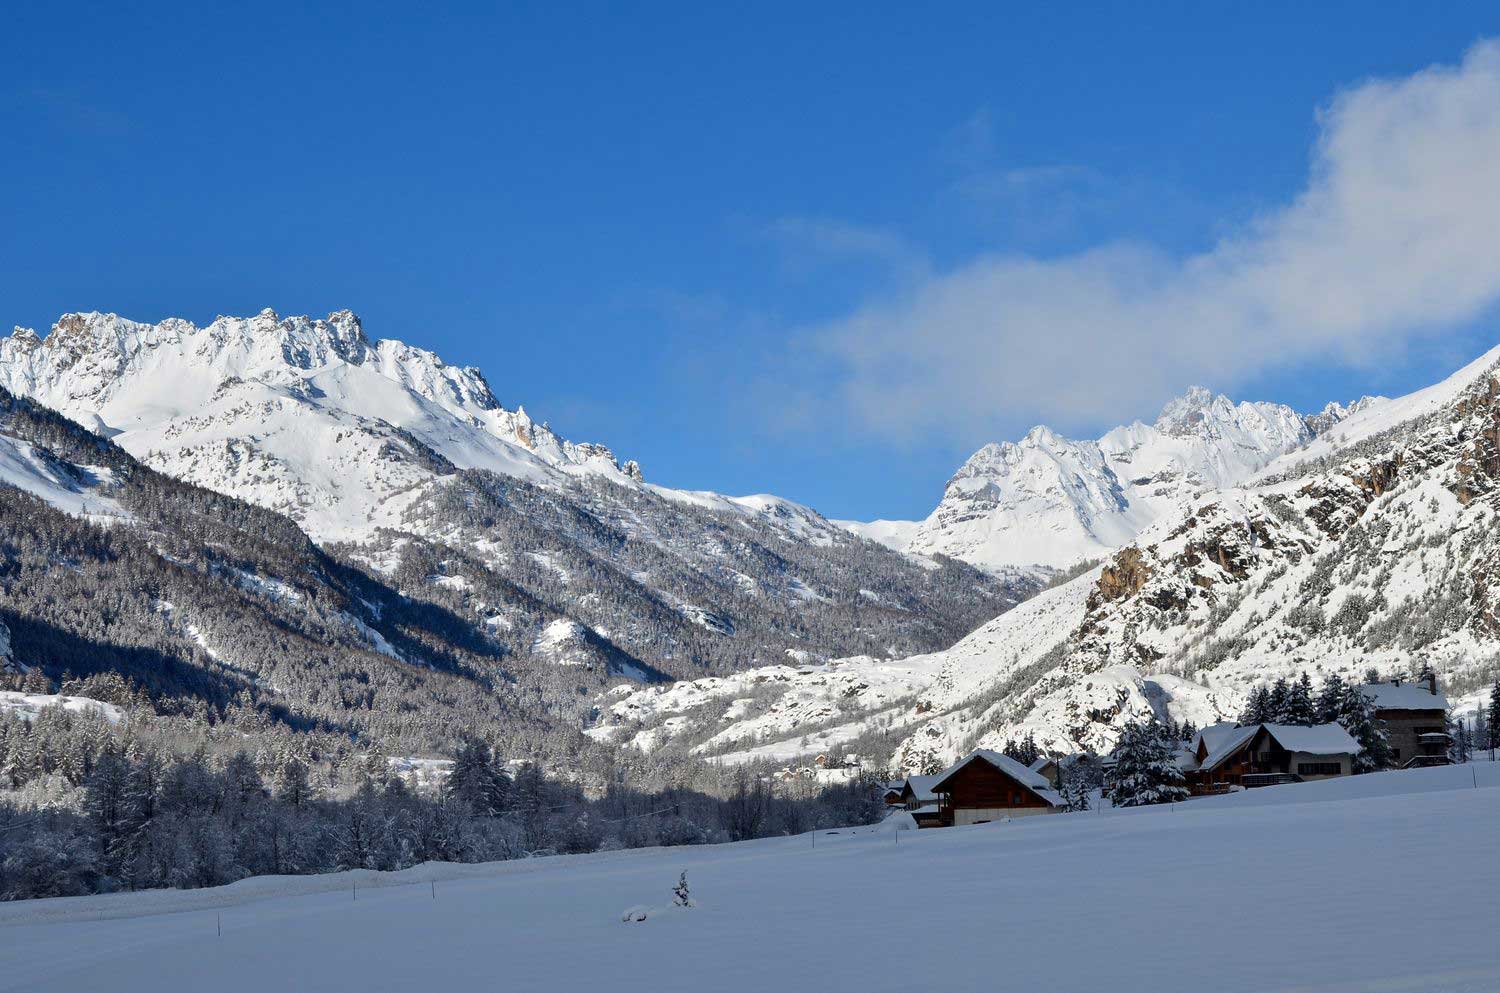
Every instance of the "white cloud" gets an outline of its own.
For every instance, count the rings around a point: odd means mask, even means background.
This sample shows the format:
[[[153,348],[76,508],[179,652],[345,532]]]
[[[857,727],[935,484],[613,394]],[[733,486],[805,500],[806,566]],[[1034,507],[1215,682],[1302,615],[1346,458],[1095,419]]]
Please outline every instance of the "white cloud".
[[[877,263],[908,279],[925,278],[930,275],[928,261],[922,252],[899,235],[887,229],[824,218],[784,217],[767,226],[764,233],[780,245],[784,253],[784,260],[791,268],[807,273],[831,263],[853,260]]]
[[[942,273],[928,273],[897,295],[882,297],[812,335],[839,366],[843,398],[859,421],[878,433],[899,435],[928,430],[965,434],[1020,414],[1068,420],[1109,419],[1154,403],[1193,380],[1228,385],[1279,366],[1309,360],[1363,362],[1480,314],[1500,296],[1500,43],[1476,45],[1457,67],[1436,67],[1399,80],[1366,82],[1339,95],[1319,115],[1320,132],[1306,188],[1295,201],[1260,218],[1206,253],[1183,258],[1137,244],[1114,244],[1055,259],[989,255]]]

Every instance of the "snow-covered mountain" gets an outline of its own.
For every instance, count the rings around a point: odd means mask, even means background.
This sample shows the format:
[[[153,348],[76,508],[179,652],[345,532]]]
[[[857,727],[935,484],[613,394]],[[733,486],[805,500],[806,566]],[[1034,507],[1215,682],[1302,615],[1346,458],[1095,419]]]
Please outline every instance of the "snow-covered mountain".
[[[1334,403],[1310,419],[1281,404],[1234,402],[1197,386],[1168,404],[1153,424],[1137,422],[1113,429],[1097,440],[1070,440],[1040,425],[1019,441],[985,445],[953,475],[936,510],[923,522],[882,521],[865,524],[846,522],[850,529],[892,547],[918,554],[944,554],[990,570],[1041,567],[1058,569],[1101,556],[1133,539],[1143,528],[1200,492],[1241,482],[1279,456],[1306,444],[1315,434],[1379,400],[1367,397],[1348,407]]]
[[[1500,671],[1500,540],[1495,527],[1500,494],[1500,360],[1499,347],[1436,386],[1397,400],[1370,402],[1238,484],[1189,492],[1105,562],[990,621],[947,650],[892,663],[858,657],[782,673],[755,684],[707,681],[610,695],[598,737],[654,749],[669,745],[705,754],[793,756],[840,747],[894,746],[899,764],[911,771],[941,765],[974,747],[996,747],[1031,732],[1050,749],[1109,748],[1125,721],[1154,712],[1201,724],[1238,713],[1250,688],[1278,676],[1410,672],[1431,664],[1453,698],[1470,707]]]
[[[503,407],[478,369],[453,367],[430,352],[391,340],[371,340],[348,310],[316,319],[263,313],[247,318],[220,317],[204,328],[176,318],[149,325],[99,313],[65,315],[45,338],[22,328],[0,342],[0,387],[61,412],[164,474],[283,514],[335,555],[414,596],[433,597],[515,659],[549,664],[558,674],[554,703],[576,710],[610,677],[700,676],[797,656],[822,659],[852,649],[890,658],[945,645],[1034,589],[1026,580],[985,575],[961,564],[920,562],[856,538],[805,506],[769,495],[738,497],[654,486],[603,445],[568,441],[518,408]],[[0,477],[73,514],[108,513],[109,479],[53,465],[38,446],[17,442],[0,448]]]
[[[51,407],[116,442],[160,471],[285,512],[319,539],[348,538],[393,520],[415,486],[431,477],[409,444],[413,438],[461,468],[486,469],[539,483],[569,472],[600,472],[622,479],[639,479],[638,466],[618,463],[607,447],[564,441],[524,412],[501,407],[478,369],[449,366],[434,354],[393,340],[369,341],[356,315],[344,310],[323,319],[278,316],[268,309],[251,318],[219,318],[203,329],[176,318],[152,325],[98,313],[64,315],[44,340],[25,328],[0,341],[0,385]]]

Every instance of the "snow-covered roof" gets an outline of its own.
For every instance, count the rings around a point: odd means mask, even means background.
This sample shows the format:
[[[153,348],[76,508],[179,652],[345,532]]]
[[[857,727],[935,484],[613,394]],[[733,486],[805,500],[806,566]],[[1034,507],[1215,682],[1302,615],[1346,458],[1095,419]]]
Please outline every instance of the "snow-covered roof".
[[[933,784],[939,779],[939,775],[917,775],[908,777],[905,783],[911,787],[914,796],[917,801],[924,803],[937,801],[937,796],[932,789]]]
[[[1191,748],[1196,753],[1201,743],[1207,748],[1208,753],[1212,754],[1239,726],[1234,722],[1222,722],[1202,727],[1192,739]]]
[[[1448,709],[1448,703],[1443,693],[1432,694],[1423,683],[1404,682],[1399,684],[1388,682],[1361,685],[1361,690],[1377,709],[1398,710],[1411,710]]]
[[[1338,723],[1309,726],[1262,724],[1226,728],[1222,724],[1203,729],[1195,740],[1210,742],[1211,751],[1197,767],[1204,771],[1212,770],[1246,746],[1262,727],[1286,751],[1317,755],[1357,754],[1361,749],[1359,743]]]
[[[1319,755],[1355,754],[1361,751],[1361,745],[1338,723],[1329,723],[1315,726],[1295,726],[1268,724],[1262,725],[1277,742],[1288,751]]]
[[[1050,764],[1054,764],[1056,760],[1048,756],[1040,756],[1027,766],[1031,771],[1039,773]]]
[[[1214,735],[1204,741],[1213,740],[1214,744],[1210,745],[1210,750],[1199,766],[1203,770],[1211,770],[1228,758],[1251,740],[1259,729],[1260,725],[1251,725],[1243,727],[1234,727],[1223,733]]]
[[[932,789],[936,792],[943,792],[944,781],[975,760],[983,760],[1006,774],[1015,781],[1053,806],[1062,806],[1064,802],[1049,780],[1017,761],[1002,753],[987,749],[978,749],[934,778]]]

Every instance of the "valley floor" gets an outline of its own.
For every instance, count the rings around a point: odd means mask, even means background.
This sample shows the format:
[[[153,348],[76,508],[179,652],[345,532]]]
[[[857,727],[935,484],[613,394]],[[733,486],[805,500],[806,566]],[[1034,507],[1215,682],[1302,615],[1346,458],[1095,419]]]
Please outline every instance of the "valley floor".
[[[1486,763],[1273,788],[1166,807],[1065,815],[919,833],[866,829],[797,837],[711,847],[626,852],[471,866],[428,865],[402,873],[256,879],[213,890],[112,895],[0,905],[0,990],[135,993],[181,990],[422,991],[850,991],[921,990],[1110,991],[1410,991],[1414,993],[1488,993],[1500,989],[1500,942],[1494,937],[1499,886],[1500,764]],[[699,908],[672,910],[670,888],[685,869]],[[641,923],[621,923],[622,912],[635,904],[657,908]]]

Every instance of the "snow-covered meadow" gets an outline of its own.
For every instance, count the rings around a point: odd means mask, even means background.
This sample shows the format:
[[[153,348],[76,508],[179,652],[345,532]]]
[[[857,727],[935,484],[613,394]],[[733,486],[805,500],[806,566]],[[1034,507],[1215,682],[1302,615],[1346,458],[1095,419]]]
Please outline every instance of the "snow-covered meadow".
[[[1500,822],[1500,764],[1483,763],[1273,788],[1164,807],[1084,813],[923,832],[862,829],[738,844],[562,857],[475,866],[427,865],[401,873],[259,878],[219,889],[33,901],[0,906],[0,989],[44,993],[302,990],[872,991],[917,989],[1051,991],[1393,991],[1471,993],[1500,989],[1500,951],[1488,905],[1500,884],[1494,826]],[[671,909],[671,887],[686,870],[697,908]],[[642,923],[622,923],[621,912],[636,905],[658,908]]]

